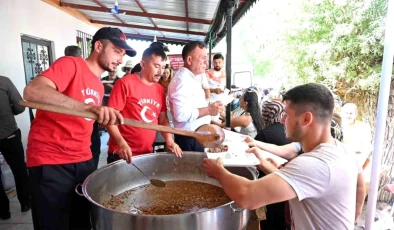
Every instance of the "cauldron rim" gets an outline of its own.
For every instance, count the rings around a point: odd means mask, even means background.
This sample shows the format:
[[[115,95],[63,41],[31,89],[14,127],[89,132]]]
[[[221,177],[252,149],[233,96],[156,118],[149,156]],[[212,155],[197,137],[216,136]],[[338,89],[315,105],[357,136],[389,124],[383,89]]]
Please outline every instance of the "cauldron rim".
[[[167,217],[182,216],[190,216],[195,215],[201,213],[207,212],[218,209],[235,204],[234,201],[232,201],[217,207],[200,211],[179,214],[159,215],[134,214],[128,212],[118,211],[111,209],[105,207],[94,200],[88,195],[87,189],[87,185],[92,177],[96,174],[97,174],[111,167],[113,167],[118,164],[121,164],[125,162],[125,160],[119,160],[112,163],[106,165],[98,169],[92,173],[86,178],[81,186],[82,186],[82,192],[84,197],[90,202],[94,205],[104,209],[107,211],[113,212],[130,216],[151,217],[164,217],[169,216]],[[162,153],[153,153],[145,154],[133,157],[133,159],[138,158],[146,157],[154,155],[157,156],[157,155],[161,155],[174,154],[172,153],[164,153],[160,152]],[[243,167],[245,168],[249,171],[250,171],[253,177],[253,180],[256,180],[257,178],[256,172],[254,171],[249,167]],[[196,152],[184,152],[187,154],[196,154],[201,155],[206,153]],[[233,207],[230,208],[234,209]]]

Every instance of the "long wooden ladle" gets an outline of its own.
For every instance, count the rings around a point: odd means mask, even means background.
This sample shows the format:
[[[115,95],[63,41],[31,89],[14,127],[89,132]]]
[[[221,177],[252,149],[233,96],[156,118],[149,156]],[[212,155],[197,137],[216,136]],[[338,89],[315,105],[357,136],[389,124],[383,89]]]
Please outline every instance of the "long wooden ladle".
[[[203,146],[207,148],[212,148],[219,147],[223,142],[225,138],[225,135],[223,131],[219,126],[210,124],[206,124],[199,127],[194,131],[190,131],[173,128],[166,126],[152,124],[130,119],[124,118],[124,125],[153,130],[187,136],[195,138],[198,143]],[[98,115],[94,113],[86,111],[78,111],[58,106],[51,105],[34,102],[30,102],[21,100],[19,103],[20,105],[34,109],[42,110],[68,115],[80,117],[93,119],[94,120],[98,120]]]

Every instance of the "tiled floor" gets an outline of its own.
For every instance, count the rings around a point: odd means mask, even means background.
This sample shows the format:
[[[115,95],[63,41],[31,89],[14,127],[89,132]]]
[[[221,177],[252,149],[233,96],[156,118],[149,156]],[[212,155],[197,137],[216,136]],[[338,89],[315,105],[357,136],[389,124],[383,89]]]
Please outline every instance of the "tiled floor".
[[[21,212],[21,208],[18,199],[17,199],[15,191],[9,193],[11,218],[7,220],[0,220],[0,230],[33,230],[31,211],[23,213]],[[101,137],[101,152],[99,164],[99,167],[106,165],[107,149],[108,133],[104,133]]]
[[[23,213],[20,210],[21,208],[18,200],[15,193],[13,193],[10,199],[10,203],[11,219],[5,220],[0,220],[0,230],[28,230],[33,229],[32,220],[30,211]]]

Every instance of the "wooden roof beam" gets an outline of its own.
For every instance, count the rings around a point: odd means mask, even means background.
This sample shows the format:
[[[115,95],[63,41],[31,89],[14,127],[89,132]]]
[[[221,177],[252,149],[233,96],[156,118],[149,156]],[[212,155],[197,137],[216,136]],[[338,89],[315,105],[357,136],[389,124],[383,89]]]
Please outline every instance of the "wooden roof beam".
[[[71,8],[61,7],[61,1],[59,0],[41,0],[41,1],[50,5],[72,16],[77,19],[90,25],[94,27],[100,28],[103,26],[101,25],[93,24],[91,23],[89,18],[81,12],[76,9]]]
[[[148,13],[139,0],[135,0],[135,1],[138,6],[144,13]],[[153,19],[149,17],[148,19],[149,19],[152,24],[155,28],[158,28],[157,24],[152,20]],[[164,36],[164,35],[161,31],[162,36]]]
[[[170,42],[180,43],[185,44],[189,42],[189,40],[180,39],[164,37],[156,37],[157,41],[162,41],[163,43]],[[154,36],[143,35],[137,34],[125,33],[126,37],[133,39],[143,39],[152,40],[153,42]]]
[[[134,11],[126,10],[119,10],[119,14],[124,13],[126,13],[126,15],[153,18],[169,20],[178,21],[188,22],[202,24],[206,24],[210,25],[212,22],[212,20],[198,19],[194,18],[190,18],[175,16],[159,14],[147,13]],[[107,12],[105,13],[111,12],[111,8],[105,8],[93,6],[89,6],[85,5],[62,2],[60,3],[61,7],[69,7],[74,9],[85,10],[100,12]]]
[[[108,25],[120,27],[126,27],[136,29],[141,29],[158,31],[175,33],[188,34],[202,36],[206,36],[207,34],[203,32],[199,32],[189,31],[189,32],[182,30],[173,29],[154,27],[145,26],[130,24],[125,24],[112,22],[95,20],[91,20],[91,23],[95,23],[104,25]]]
[[[184,0],[185,8],[185,15],[187,19],[189,18],[188,13],[188,0]],[[190,23],[186,22],[186,30],[189,31],[189,24]]]

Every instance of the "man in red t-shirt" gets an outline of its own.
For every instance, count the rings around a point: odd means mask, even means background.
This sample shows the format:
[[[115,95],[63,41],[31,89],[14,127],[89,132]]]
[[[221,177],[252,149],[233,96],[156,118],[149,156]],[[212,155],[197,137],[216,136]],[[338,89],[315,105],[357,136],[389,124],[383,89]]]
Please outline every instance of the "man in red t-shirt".
[[[32,213],[34,229],[91,229],[89,214],[89,202],[83,197],[78,196],[74,191],[77,184],[82,183],[89,174],[93,172],[95,168],[90,147],[90,138],[93,126],[93,120],[38,110],[32,123],[28,139],[27,152],[27,164],[29,172],[30,186],[32,198]],[[42,73],[27,85],[24,91],[25,100],[61,106],[74,110],[95,112],[99,117],[98,122],[104,125],[115,123],[117,118],[123,124],[123,116],[113,108],[100,106],[103,98],[104,92],[103,86],[99,78],[104,71],[114,71],[122,61],[123,55],[135,56],[136,52],[127,45],[125,35],[117,28],[104,27],[97,31],[92,40],[92,52],[86,60],[80,57],[62,57],[55,61],[50,68]]]
[[[128,75],[118,80],[113,89],[107,105],[119,111],[126,118],[143,121],[147,123],[157,124],[169,126],[164,89],[157,83],[160,79],[166,64],[167,57],[163,49],[159,47],[150,47],[144,51],[141,63],[141,72]],[[132,161],[132,155],[139,155],[153,152],[152,145],[156,136],[156,131],[128,126],[107,125],[107,129],[110,135],[107,163],[121,159],[125,159],[128,163]],[[174,141],[171,134],[167,133],[162,133],[166,143],[167,149],[174,152],[177,156],[181,156],[182,152],[178,145]]]

